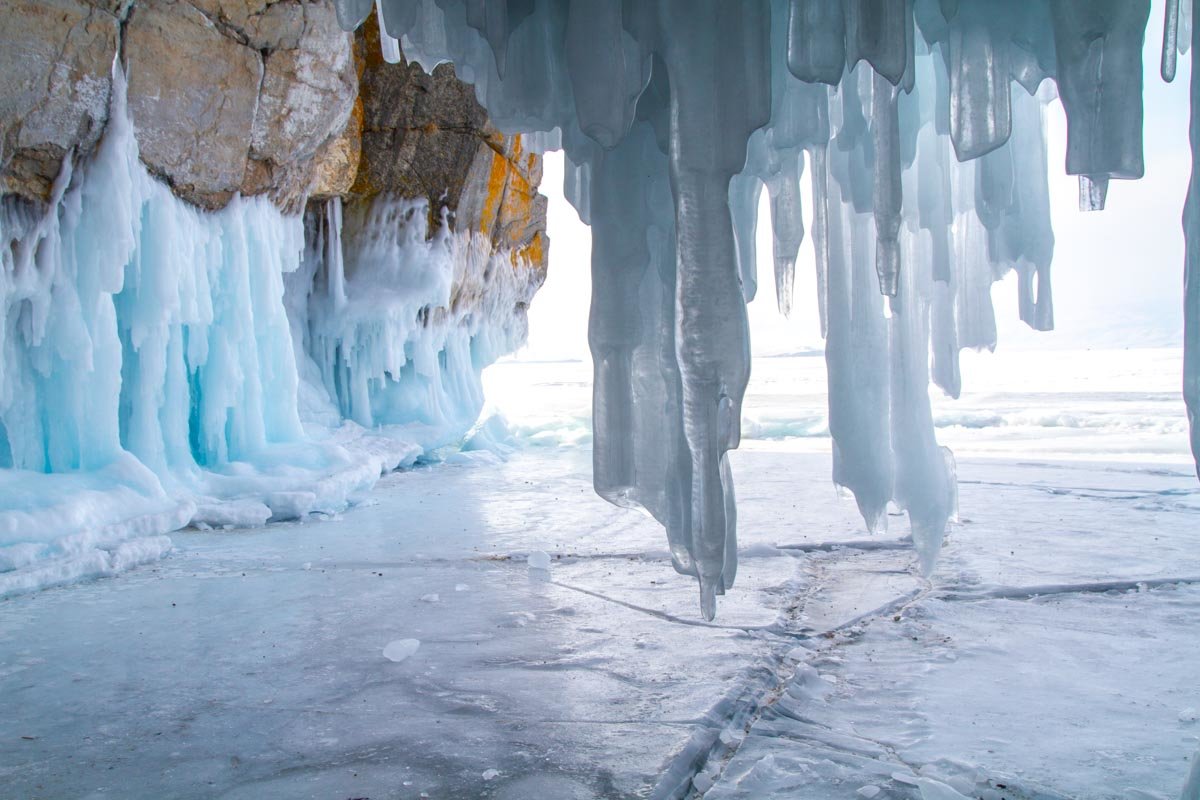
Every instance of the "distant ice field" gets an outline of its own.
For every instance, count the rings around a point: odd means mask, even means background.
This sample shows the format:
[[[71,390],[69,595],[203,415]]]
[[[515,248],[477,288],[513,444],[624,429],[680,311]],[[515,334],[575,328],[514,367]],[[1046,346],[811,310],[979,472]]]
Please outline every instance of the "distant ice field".
[[[1178,348],[963,352],[963,395],[956,400],[931,386],[931,397],[939,442],[961,456],[973,456],[1187,464],[1190,460],[1187,441],[1187,422],[1181,395],[1182,351]],[[488,399],[505,417],[516,436],[531,445],[583,444],[590,441],[591,365],[588,361],[525,361],[507,358],[486,371],[484,378]],[[828,451],[829,441],[824,354],[814,351],[754,359],[743,415],[743,440],[788,443],[786,449],[807,452]]]

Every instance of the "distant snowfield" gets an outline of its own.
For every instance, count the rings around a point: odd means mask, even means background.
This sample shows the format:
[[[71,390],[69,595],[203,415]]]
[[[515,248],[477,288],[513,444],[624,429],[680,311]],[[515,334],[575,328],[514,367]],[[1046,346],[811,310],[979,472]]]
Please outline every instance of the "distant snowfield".
[[[1182,399],[1182,350],[1178,348],[1082,350],[999,350],[995,353],[963,351],[963,395],[956,401],[931,385],[930,392],[938,441],[961,456],[1037,457],[1072,460],[1149,462],[1185,465],[1190,462],[1185,411]],[[488,369],[484,378],[488,398],[506,415],[513,430],[533,444],[576,444],[590,441],[591,365],[586,361],[523,361],[509,357]],[[755,359],[743,412],[743,439],[788,442],[788,449],[829,452],[825,361],[821,351]]]
[[[700,621],[693,580],[672,572],[661,529],[646,517],[605,504],[590,489],[587,364],[501,364],[488,372],[489,390],[525,446],[505,462],[478,451],[443,465],[389,474],[363,503],[343,514],[249,529],[174,532],[170,556],[111,578],[0,600],[0,778],[4,796],[261,798],[414,797],[577,798],[704,796],[710,798],[1178,798],[1200,745],[1200,625],[1200,490],[1185,450],[1176,351],[1114,351],[1024,360],[1025,385],[1009,373],[982,387],[971,374],[963,401],[938,403],[939,437],[959,452],[960,513],[931,581],[920,579],[902,515],[887,534],[868,538],[852,499],[838,499],[829,480],[829,440],[823,433],[821,357],[758,359],[745,414],[759,428],[734,455],[742,568],[713,625]]]

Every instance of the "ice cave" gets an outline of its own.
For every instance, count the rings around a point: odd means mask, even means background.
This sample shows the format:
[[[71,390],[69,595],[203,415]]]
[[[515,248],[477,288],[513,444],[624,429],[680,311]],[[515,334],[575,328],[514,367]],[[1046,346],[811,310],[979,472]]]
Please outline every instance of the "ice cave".
[[[0,30],[0,798],[902,798],[906,800],[1200,797],[1200,122],[1200,77],[1187,57],[1200,42],[1191,0],[5,0]]]

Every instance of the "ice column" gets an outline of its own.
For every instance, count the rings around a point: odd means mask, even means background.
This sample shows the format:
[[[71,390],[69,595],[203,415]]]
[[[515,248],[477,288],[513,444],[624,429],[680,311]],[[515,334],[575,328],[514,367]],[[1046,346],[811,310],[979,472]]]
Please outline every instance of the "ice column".
[[[1198,476],[1200,476],[1200,118],[1200,71],[1193,66],[1190,89],[1191,105],[1190,140],[1192,159],[1192,172],[1183,214],[1185,241],[1184,304],[1185,315],[1183,392],[1190,425],[1192,451],[1196,462]],[[1191,43],[1193,54],[1200,46],[1200,26],[1192,26]],[[1192,2],[1193,21],[1195,17],[1196,2]]]

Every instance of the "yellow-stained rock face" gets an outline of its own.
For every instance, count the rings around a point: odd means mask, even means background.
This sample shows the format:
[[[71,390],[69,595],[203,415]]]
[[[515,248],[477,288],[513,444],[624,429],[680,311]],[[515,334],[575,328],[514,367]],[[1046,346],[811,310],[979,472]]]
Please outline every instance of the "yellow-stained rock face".
[[[506,248],[529,259],[529,263],[539,269],[545,270],[548,239],[545,234],[547,199],[538,192],[541,170],[540,156],[524,153],[520,135],[506,137],[491,129],[478,149],[464,186],[457,210],[457,225],[459,229],[467,229],[488,235],[495,248]]]
[[[363,109],[361,99],[357,99],[353,107],[347,125],[340,135],[326,144],[315,157],[314,172],[314,184],[310,194],[311,198],[322,199],[338,195],[345,195],[350,193],[359,170],[359,165],[362,149]]]
[[[476,98],[473,87],[458,80],[451,65],[443,64],[428,75],[417,64],[387,64],[380,55],[378,24],[372,15],[358,31],[355,49],[359,73],[359,97],[346,131],[318,156],[317,179],[312,195],[315,200],[339,194],[351,203],[368,202],[381,194],[428,200],[431,231],[436,229],[445,213],[454,230],[482,233],[490,239],[494,248],[511,250],[539,270],[545,270],[548,239],[545,233],[547,200],[537,192],[541,177],[541,156],[525,151],[520,135],[507,136],[494,129]]]

